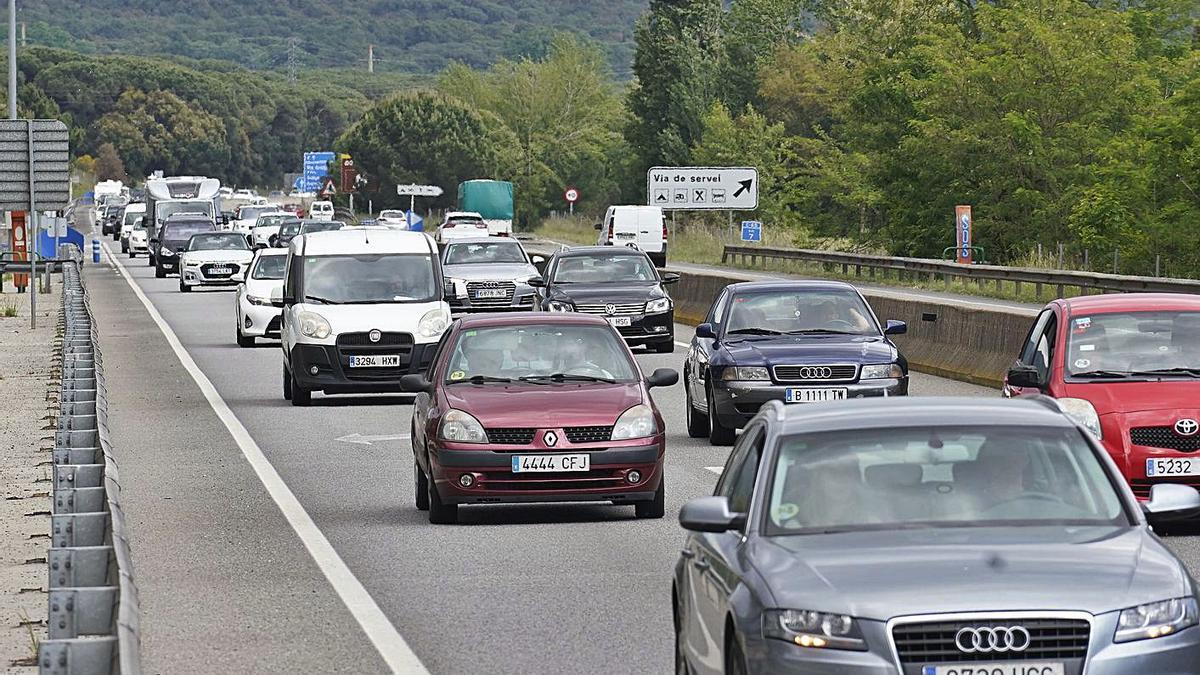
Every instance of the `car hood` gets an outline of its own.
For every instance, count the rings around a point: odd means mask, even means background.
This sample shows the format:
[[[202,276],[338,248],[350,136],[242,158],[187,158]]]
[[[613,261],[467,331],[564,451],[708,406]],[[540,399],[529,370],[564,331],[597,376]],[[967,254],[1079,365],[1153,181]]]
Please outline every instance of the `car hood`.
[[[249,263],[253,257],[253,252],[249,251],[217,250],[200,250],[198,251],[188,251],[181,254],[181,257],[189,261],[194,262],[208,263],[213,262],[232,262],[242,264]]]
[[[1069,530],[1057,527],[916,530],[754,538],[746,544],[755,568],[767,583],[775,606],[836,612],[882,621],[900,615],[948,612],[1042,610],[1080,610],[1097,614],[1193,593],[1191,582],[1178,560],[1147,530],[1135,527],[1092,527]]]
[[[749,339],[722,342],[723,350],[732,363],[740,365],[753,365],[857,363],[889,363],[897,359],[899,353],[890,342],[879,336],[783,336],[769,338],[753,337]]]
[[[551,299],[564,299],[579,304],[632,303],[643,302],[663,297],[667,295],[658,282],[643,282],[586,284],[575,283],[569,284],[554,284],[550,295]]]
[[[538,275],[536,268],[531,265],[523,263],[483,263],[479,264],[449,264],[443,266],[443,273],[445,277],[469,280],[501,280],[508,281],[516,279],[526,279]]]
[[[283,280],[258,279],[247,278],[245,282],[245,289],[247,294],[263,298],[271,298],[274,291],[277,289],[281,290],[283,286]]]
[[[474,415],[485,428],[513,427],[560,428],[567,426],[611,426],[624,411],[643,402],[642,386],[637,382],[625,384],[575,383],[536,385],[517,383],[511,385],[495,384],[474,385],[462,384],[443,386],[442,390],[449,406]]]
[[[1085,399],[1092,403],[1099,415],[1160,410],[1176,410],[1196,408],[1200,403],[1200,379],[1169,378],[1159,381],[1137,382],[1072,383],[1065,385],[1065,396]]]

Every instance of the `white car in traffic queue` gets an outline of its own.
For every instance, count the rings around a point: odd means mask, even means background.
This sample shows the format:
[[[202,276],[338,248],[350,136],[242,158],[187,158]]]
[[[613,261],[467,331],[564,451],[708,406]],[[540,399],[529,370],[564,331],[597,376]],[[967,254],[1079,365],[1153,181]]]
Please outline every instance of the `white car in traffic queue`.
[[[328,394],[402,392],[401,376],[424,371],[431,362],[438,342],[450,321],[450,309],[444,297],[444,283],[435,242],[425,233],[398,231],[376,226],[368,226],[298,235],[290,242],[284,288],[273,300],[282,309],[281,344],[283,359],[283,396],[297,406],[309,405],[314,390]]]
[[[294,219],[294,214],[279,210],[267,212],[260,215],[249,232],[250,244],[255,248],[270,246],[271,239],[278,235],[283,221]]]
[[[437,228],[435,236],[438,244],[444,244],[451,240],[489,236],[488,226],[482,215],[476,212],[447,212],[441,225]]]
[[[281,294],[288,250],[280,248],[264,248],[256,251],[243,283],[238,286],[235,303],[237,316],[236,341],[240,347],[253,347],[257,338],[276,338],[280,337],[281,309],[273,305],[272,298]]]
[[[192,235],[187,245],[179,254],[179,291],[186,292],[197,286],[232,286],[242,283],[247,269],[253,258],[253,253],[244,235],[234,232],[212,231]]]
[[[149,254],[149,234],[144,225],[140,224],[131,230],[128,239],[128,254],[129,258],[134,258],[139,254]]]
[[[410,229],[406,210],[387,209],[380,211],[375,223],[380,226],[385,226],[394,229],[406,230]]]

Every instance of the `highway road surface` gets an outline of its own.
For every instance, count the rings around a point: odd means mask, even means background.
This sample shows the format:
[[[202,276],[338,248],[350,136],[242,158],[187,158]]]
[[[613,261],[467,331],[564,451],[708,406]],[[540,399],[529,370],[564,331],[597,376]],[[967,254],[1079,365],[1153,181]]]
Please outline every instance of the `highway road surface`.
[[[413,507],[413,461],[406,435],[411,409],[405,397],[320,397],[308,408],[294,408],[281,397],[281,353],[276,341],[241,350],[235,343],[233,292],[226,289],[179,294],[175,278],[155,279],[145,260],[106,256],[102,265],[88,265],[86,276],[110,389],[110,423],[122,479],[122,495],[132,531],[135,569],[141,596],[144,672],[297,672],[570,673],[668,673],[672,667],[670,577],[683,536],[675,518],[685,500],[710,493],[728,451],[686,437],[681,386],[653,391],[668,423],[667,518],[635,521],[631,507],[588,505],[468,506],[459,526],[433,526]],[[994,390],[914,373],[912,393],[993,397]],[[1200,538],[1174,538],[1170,542],[1196,572],[1200,569]],[[681,366],[683,348],[671,355],[638,354],[643,370]],[[691,329],[677,325],[677,339],[687,342]]]

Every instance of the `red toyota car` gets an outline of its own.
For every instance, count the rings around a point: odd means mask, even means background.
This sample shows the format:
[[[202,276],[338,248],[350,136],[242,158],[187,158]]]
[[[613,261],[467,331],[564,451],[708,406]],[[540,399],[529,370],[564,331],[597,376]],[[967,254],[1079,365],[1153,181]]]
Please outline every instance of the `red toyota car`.
[[[403,377],[405,390],[416,393],[411,433],[415,462],[415,500],[418,509],[427,510],[432,523],[457,523],[459,505],[515,502],[598,501],[634,505],[637,517],[658,519],[664,515],[664,421],[649,394],[650,387],[675,385],[678,372],[661,368],[645,378],[622,338],[603,318],[577,314],[526,313],[466,316],[449,327],[427,373]]]
[[[1004,396],[1041,392],[1056,398],[1064,410],[1097,435],[1120,467],[1139,499],[1146,500],[1154,483],[1180,483],[1200,488],[1200,369],[1200,296],[1177,294],[1116,294],[1054,300],[1038,315],[1018,359],[1007,374]]]

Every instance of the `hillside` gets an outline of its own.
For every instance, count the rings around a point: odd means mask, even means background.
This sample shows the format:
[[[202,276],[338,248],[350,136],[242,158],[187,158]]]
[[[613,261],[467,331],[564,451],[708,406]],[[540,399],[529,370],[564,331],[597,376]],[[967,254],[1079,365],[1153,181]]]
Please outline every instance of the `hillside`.
[[[295,38],[294,60],[298,69],[339,67],[366,68],[367,44],[375,44],[376,72],[435,73],[453,60],[480,67],[506,56],[540,56],[555,32],[566,31],[590,38],[602,46],[617,76],[628,78],[632,59],[634,22],[647,6],[647,0],[342,0],[244,0],[236,3],[207,0],[61,0],[50,3],[21,3],[20,19],[26,22],[29,43],[100,54],[174,55],[198,59],[222,59],[257,69],[287,69],[290,41]]]

